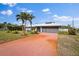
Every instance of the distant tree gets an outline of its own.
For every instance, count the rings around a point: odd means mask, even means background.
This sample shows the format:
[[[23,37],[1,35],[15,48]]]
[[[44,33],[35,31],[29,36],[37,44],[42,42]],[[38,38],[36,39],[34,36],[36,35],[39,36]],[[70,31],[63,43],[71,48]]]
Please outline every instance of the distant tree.
[[[4,25],[1,23],[0,24],[0,28],[3,28]]]
[[[65,29],[72,28],[71,25],[68,24],[67,26],[62,26],[61,28]]]
[[[68,31],[69,35],[76,35],[76,29],[70,26],[70,25],[66,26],[68,27]]]
[[[4,27],[4,31],[5,30],[9,29],[7,27],[7,22],[3,22]]]

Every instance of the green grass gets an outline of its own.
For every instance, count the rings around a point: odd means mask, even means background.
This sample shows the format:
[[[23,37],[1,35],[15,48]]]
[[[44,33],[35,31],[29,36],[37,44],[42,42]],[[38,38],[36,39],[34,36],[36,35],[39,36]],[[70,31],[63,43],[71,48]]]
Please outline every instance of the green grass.
[[[64,56],[62,55],[67,56],[79,56],[79,35],[58,35],[58,51],[59,55]]]
[[[3,43],[15,40],[23,37],[28,36],[34,35],[35,33],[30,32],[26,32],[26,35],[25,34],[24,36],[22,31],[0,31],[0,44]]]
[[[17,34],[11,33],[13,32],[8,33],[5,31],[0,31],[0,43],[2,43],[15,40],[21,38],[23,36],[19,33]]]
[[[68,32],[66,31],[59,31],[58,34],[61,34],[68,35]]]

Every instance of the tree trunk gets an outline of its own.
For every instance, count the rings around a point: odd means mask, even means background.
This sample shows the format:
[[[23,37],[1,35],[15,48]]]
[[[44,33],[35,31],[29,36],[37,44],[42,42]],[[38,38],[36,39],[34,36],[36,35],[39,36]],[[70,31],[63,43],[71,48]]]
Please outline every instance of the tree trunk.
[[[27,31],[26,28],[26,20],[25,23],[25,31]]]
[[[25,28],[22,22],[22,27],[23,35],[25,35]]]
[[[32,21],[30,19],[30,23],[31,29],[32,31]]]

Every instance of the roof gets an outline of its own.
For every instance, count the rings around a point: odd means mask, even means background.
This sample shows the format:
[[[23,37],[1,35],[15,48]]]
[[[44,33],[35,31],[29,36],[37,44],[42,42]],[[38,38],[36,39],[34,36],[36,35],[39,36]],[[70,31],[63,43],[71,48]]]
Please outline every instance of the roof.
[[[40,24],[33,24],[32,27],[39,27],[50,26],[59,26],[57,27],[63,26],[61,24],[51,23],[44,23]],[[30,25],[25,26],[28,27],[30,27]]]

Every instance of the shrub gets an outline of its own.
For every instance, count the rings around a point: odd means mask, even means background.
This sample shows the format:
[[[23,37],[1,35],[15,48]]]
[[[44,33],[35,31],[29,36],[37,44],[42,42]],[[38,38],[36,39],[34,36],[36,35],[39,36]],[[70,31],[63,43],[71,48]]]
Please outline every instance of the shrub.
[[[71,35],[76,35],[76,29],[73,28],[69,28],[68,30],[68,34]]]
[[[38,32],[37,31],[33,31],[30,33],[34,34],[38,34]]]
[[[32,34],[38,34],[38,31],[32,30],[29,32]]]
[[[5,32],[9,33],[12,31],[8,30]]]
[[[19,34],[20,33],[16,30],[12,32],[15,34]]]
[[[38,31],[34,31],[34,34],[38,34]]]
[[[77,29],[77,33],[79,33],[79,29]]]

